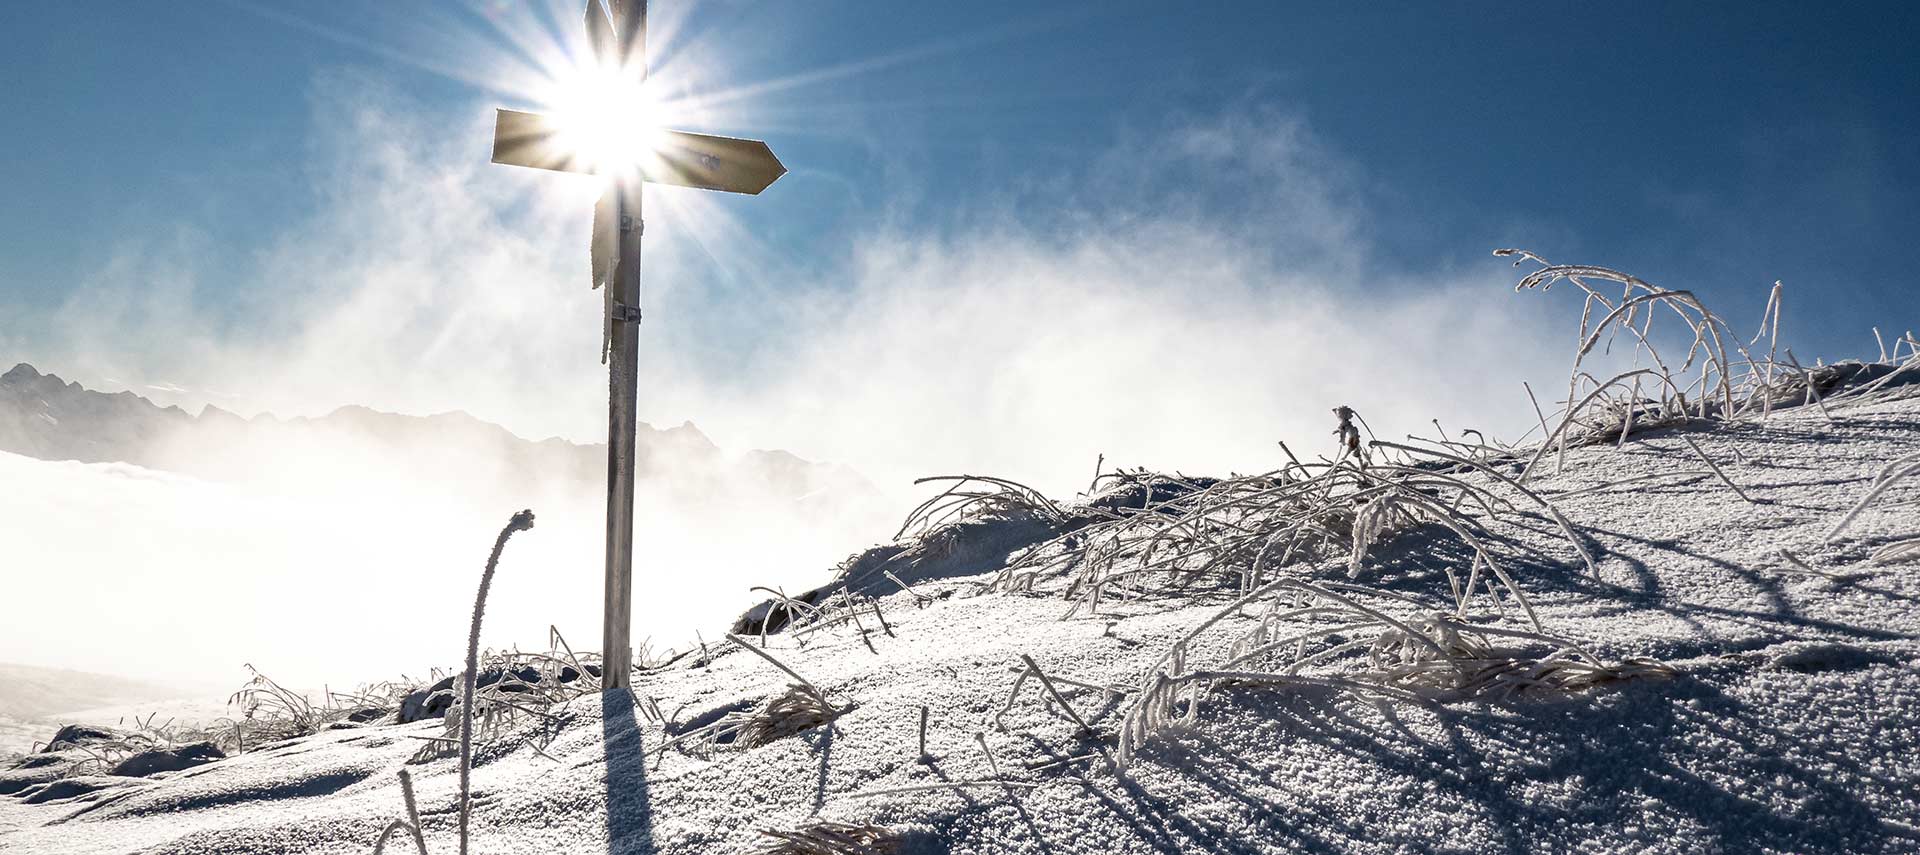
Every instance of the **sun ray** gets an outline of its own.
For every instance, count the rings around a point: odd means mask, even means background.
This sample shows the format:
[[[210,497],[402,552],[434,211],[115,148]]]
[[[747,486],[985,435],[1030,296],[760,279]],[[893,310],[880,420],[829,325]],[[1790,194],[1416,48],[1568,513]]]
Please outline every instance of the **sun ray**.
[[[897,51],[772,79],[748,83],[699,95],[699,100],[705,107],[717,107],[761,96],[775,94],[824,83],[839,81],[921,60],[963,53],[985,46],[1037,35],[1063,27],[1082,16],[1065,13],[1055,13],[931,41]]]
[[[219,0],[227,6],[386,60],[479,88],[492,88],[495,82],[452,63],[425,59],[418,49],[405,49],[311,20],[284,10],[248,0]],[[477,63],[475,67],[488,67]]]
[[[604,172],[647,170],[663,128],[763,138],[770,133],[862,147],[861,119],[900,109],[992,109],[998,103],[974,98],[906,101],[812,98],[802,94],[830,83],[959,54],[986,45],[1031,37],[1072,25],[1084,12],[1057,12],[950,35],[894,51],[755,80],[764,63],[733,62],[741,16],[702,15],[692,3],[658,3],[649,20],[650,69],[645,85],[637,87],[596,65],[580,22],[583,0],[468,0],[441,11],[367,6],[347,24],[263,5],[257,0],[222,0],[234,8],[365,53],[454,81],[501,99],[501,105],[552,116],[567,145]],[[748,270],[764,278],[784,263],[764,234],[748,227],[727,204],[693,193],[648,191],[668,230],[660,235],[702,255],[701,267],[722,280],[717,287],[753,287]],[[551,215],[574,209],[543,204],[560,198],[569,207],[591,192],[583,182],[544,182],[534,209]],[[805,180],[828,182],[851,193],[850,178],[816,168],[798,171]]]

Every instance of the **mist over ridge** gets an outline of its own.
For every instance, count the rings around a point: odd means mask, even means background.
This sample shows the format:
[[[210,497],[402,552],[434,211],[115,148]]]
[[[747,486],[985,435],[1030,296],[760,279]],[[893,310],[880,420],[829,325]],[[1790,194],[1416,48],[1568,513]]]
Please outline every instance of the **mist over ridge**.
[[[0,635],[9,660],[202,686],[243,679],[245,662],[301,685],[350,685],[451,664],[456,653],[434,633],[457,633],[458,607],[477,574],[476,551],[504,515],[524,505],[540,510],[541,536],[526,538],[524,561],[502,579],[497,644],[534,643],[552,623],[574,638],[595,639],[605,446],[525,439],[461,412],[416,418],[349,406],[317,418],[240,417],[210,406],[196,416],[128,393],[102,394],[21,363],[0,377],[0,515],[5,516],[9,595],[22,604]],[[689,423],[662,431],[644,427],[640,443],[648,597],[638,612],[659,645],[682,645],[750,600],[748,586],[781,577],[804,584],[892,514],[883,495],[847,467],[811,463],[784,451],[725,452]],[[72,635],[62,603],[89,602],[90,624],[79,643],[48,643]],[[760,537],[744,543],[730,534],[749,520]]]

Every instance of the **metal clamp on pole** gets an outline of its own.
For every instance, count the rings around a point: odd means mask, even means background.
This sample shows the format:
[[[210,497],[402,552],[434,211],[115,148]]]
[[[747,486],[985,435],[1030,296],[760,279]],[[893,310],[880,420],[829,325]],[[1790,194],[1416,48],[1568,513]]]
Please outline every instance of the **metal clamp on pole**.
[[[642,311],[640,307],[627,305],[616,302],[611,305],[611,319],[616,322],[639,324],[642,319]]]

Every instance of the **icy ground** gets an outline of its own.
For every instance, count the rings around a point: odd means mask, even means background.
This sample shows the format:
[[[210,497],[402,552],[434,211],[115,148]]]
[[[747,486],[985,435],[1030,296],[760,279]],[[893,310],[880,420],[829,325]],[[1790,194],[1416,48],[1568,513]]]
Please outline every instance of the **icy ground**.
[[[1915,852],[1920,839],[1920,567],[1867,563],[1876,546],[1920,531],[1919,486],[1896,487],[1831,546],[1824,537],[1885,463],[1920,450],[1920,398],[1847,409],[1833,425],[1809,407],[1777,412],[1764,423],[1689,434],[1755,500],[1751,505],[1718,480],[1648,481],[1554,500],[1590,539],[1600,567],[1596,582],[1552,524],[1502,528],[1514,573],[1551,632],[1583,643],[1604,660],[1651,656],[1678,669],[1675,679],[1630,679],[1582,693],[1440,703],[1324,688],[1226,688],[1193,725],[1160,735],[1121,776],[1094,753],[1111,745],[1127,697],[1060,686],[1099,735],[1086,740],[1030,680],[997,728],[994,721],[1028,653],[1049,675],[1132,690],[1173,640],[1232,601],[1232,590],[1103,605],[1066,621],[1059,595],[971,595],[981,577],[918,582],[926,607],[897,591],[881,602],[891,632],[848,625],[813,633],[801,649],[788,632],[770,635],[769,652],[854,709],[827,727],[749,749],[722,746],[706,757],[653,750],[672,737],[652,718],[649,697],[684,731],[783,692],[791,680],[761,659],[724,643],[636,679],[639,710],[621,693],[575,699],[548,744],[523,731],[481,750],[474,773],[476,853],[739,852],[764,844],[759,829],[799,827],[816,817],[926,829],[919,846],[930,852]],[[397,771],[414,774],[430,852],[455,852],[456,760],[409,762],[440,722],[336,730],[157,779],[92,779],[105,789],[37,804],[0,797],[0,849],[12,853],[364,853],[402,807]],[[1547,494],[1703,466],[1677,433],[1570,451],[1566,471],[1533,482]],[[1432,564],[1465,560],[1449,540],[1420,528],[1397,536],[1370,558],[1357,580],[1437,598]],[[996,777],[1020,783],[887,793],[883,790]],[[916,762],[920,707],[929,708],[928,764]],[[1344,564],[1295,570],[1344,580]],[[1780,554],[1783,548],[1824,574],[1808,576]],[[1035,770],[1048,759],[1095,757]],[[510,546],[501,573],[517,573]]]

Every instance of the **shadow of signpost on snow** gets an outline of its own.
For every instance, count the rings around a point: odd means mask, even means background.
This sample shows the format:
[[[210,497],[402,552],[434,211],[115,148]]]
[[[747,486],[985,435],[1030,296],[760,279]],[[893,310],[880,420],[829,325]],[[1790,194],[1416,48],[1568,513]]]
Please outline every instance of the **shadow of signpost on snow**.
[[[651,812],[641,732],[636,720],[634,699],[630,689],[618,688],[601,692],[601,698],[606,794],[608,852],[612,855],[641,855],[655,851],[651,828]]]

